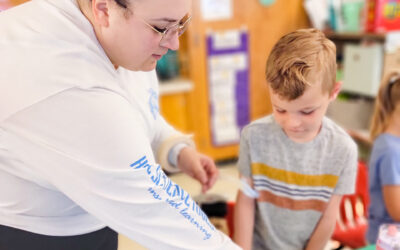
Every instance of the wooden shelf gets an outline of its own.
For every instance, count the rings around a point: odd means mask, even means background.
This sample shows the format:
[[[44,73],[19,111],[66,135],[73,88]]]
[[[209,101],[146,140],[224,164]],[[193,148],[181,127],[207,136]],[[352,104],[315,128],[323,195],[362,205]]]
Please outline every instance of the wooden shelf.
[[[329,39],[334,40],[353,41],[355,42],[361,40],[373,40],[377,41],[384,42],[386,38],[386,34],[382,33],[374,33],[354,32],[337,32],[339,33],[333,32],[327,32],[326,35]]]
[[[183,132],[188,133],[194,133],[189,130],[188,123],[188,113],[187,104],[190,91],[192,91],[193,87],[193,83],[189,80],[184,78],[174,78],[167,81],[160,81],[159,87],[160,101],[160,112],[165,119],[173,126],[177,129]]]
[[[160,96],[167,95],[183,93],[191,91],[193,88],[193,84],[191,80],[182,78],[173,78],[173,79],[165,81],[160,81],[159,90]]]

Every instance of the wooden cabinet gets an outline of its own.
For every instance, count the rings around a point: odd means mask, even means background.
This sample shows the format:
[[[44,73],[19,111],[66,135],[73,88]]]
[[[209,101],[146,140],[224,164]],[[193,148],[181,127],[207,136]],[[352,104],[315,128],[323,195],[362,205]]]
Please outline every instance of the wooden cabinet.
[[[191,81],[183,79],[173,79],[173,80],[162,82],[160,85],[160,112],[167,121],[177,129],[185,133],[190,133],[188,122],[188,110],[187,105],[189,94],[193,87],[193,85]]]

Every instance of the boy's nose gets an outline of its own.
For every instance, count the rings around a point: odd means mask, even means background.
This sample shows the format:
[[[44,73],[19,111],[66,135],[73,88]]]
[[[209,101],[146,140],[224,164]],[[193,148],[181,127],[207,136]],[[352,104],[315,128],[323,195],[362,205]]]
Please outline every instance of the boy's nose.
[[[301,125],[301,121],[297,116],[293,115],[289,115],[286,122],[287,127],[291,129],[295,129],[297,128]]]

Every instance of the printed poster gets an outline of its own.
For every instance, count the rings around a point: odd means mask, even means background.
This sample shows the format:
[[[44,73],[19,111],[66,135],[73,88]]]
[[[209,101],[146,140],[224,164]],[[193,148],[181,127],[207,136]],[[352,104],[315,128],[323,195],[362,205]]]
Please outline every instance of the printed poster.
[[[228,30],[220,32],[210,32],[207,37],[208,87],[209,85],[209,100],[212,142],[216,146],[220,146],[238,143],[240,138],[240,132],[243,127],[249,123],[249,74],[248,37],[247,30],[240,29],[238,30]]]

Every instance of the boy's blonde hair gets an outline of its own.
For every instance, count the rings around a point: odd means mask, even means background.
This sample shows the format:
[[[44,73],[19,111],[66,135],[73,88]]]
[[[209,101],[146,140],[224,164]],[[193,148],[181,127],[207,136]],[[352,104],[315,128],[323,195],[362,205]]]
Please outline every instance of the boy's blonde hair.
[[[317,81],[321,81],[323,92],[327,92],[331,93],[336,83],[336,45],[331,41],[320,31],[316,29],[300,29],[283,36],[274,46],[268,58],[266,66],[266,80],[274,92],[285,99],[292,100],[302,96],[307,86],[312,84]]]
[[[392,115],[400,101],[400,72],[392,72],[384,79],[381,85],[375,104],[375,108],[374,113],[372,119],[370,133],[371,139],[374,140],[382,133],[387,129],[390,119]]]

